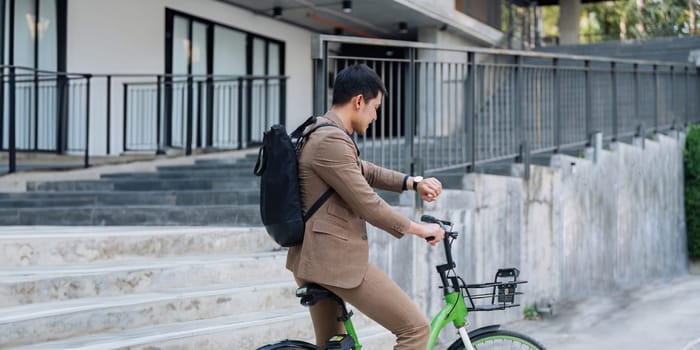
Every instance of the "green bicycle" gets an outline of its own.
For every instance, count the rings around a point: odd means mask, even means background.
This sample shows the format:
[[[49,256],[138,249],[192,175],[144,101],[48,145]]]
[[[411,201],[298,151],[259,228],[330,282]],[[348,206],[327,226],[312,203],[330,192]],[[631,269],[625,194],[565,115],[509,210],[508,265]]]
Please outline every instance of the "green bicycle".
[[[468,332],[466,318],[469,311],[492,311],[521,306],[515,303],[515,296],[523,293],[517,291],[517,286],[528,281],[518,281],[519,272],[517,268],[498,269],[493,282],[467,285],[455,272],[456,265],[452,257],[452,244],[459,234],[452,231],[452,224],[448,221],[440,220],[428,215],[423,215],[420,221],[439,224],[445,232],[444,244],[447,263],[436,267],[440,276],[446,304],[431,322],[431,332],[427,350],[434,349],[440,333],[448,323],[453,323],[461,336],[449,346],[447,350],[463,350],[516,349],[545,350],[544,346],[527,336],[511,331],[501,329],[499,325],[490,325]],[[306,284],[297,290],[296,295],[301,298],[301,305],[310,306],[323,299],[330,298],[338,304],[340,311],[339,321],[344,323],[347,334],[341,334],[331,337],[323,349],[309,343],[296,340],[286,340],[261,347],[257,350],[337,350],[363,350],[351,319],[353,313],[348,310],[343,300],[328,290],[316,284]],[[490,303],[478,305],[474,301],[490,299]]]

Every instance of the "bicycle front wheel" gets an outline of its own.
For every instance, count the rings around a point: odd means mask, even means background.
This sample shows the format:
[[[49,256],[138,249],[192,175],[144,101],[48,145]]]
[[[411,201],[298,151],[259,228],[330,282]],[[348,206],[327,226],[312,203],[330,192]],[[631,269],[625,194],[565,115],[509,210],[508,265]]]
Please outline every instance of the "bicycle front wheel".
[[[493,331],[480,334],[471,339],[472,344],[476,350],[544,350],[546,348],[533,339],[525,335],[515,332],[504,330],[495,330]],[[461,338],[455,341],[447,350],[464,350],[465,348]]]

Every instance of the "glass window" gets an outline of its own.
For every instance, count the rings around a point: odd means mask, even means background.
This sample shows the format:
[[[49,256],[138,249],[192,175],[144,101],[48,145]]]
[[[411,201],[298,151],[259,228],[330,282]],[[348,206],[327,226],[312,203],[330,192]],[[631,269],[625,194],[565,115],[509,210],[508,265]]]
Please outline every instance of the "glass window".
[[[265,75],[265,46],[265,41],[259,38],[255,38],[253,41],[253,60],[252,65],[253,63],[252,75]]]
[[[178,16],[174,18],[173,40],[172,49],[172,71],[168,73],[177,74],[188,74],[188,62],[187,57],[189,53],[190,42],[189,37],[189,20]]]
[[[39,69],[55,71],[57,70],[57,43],[56,4],[55,0],[40,0],[40,6],[38,28],[39,65]]]
[[[15,1],[14,46],[14,64],[19,66],[34,67],[34,39],[36,36],[35,32],[36,10],[34,5],[34,1]]]
[[[215,26],[214,31],[214,66],[213,73],[223,75],[246,75],[246,34],[241,32],[219,26]]]
[[[267,75],[280,75],[280,45],[276,43],[269,43],[268,48],[268,64]]]

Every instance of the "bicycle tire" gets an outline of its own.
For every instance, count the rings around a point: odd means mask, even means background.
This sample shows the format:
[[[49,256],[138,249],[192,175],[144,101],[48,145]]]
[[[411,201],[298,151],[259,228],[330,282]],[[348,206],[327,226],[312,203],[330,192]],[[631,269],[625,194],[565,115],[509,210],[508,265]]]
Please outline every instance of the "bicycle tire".
[[[259,348],[256,350],[323,350],[312,344],[306,342],[293,340],[286,340],[273,344],[269,344]]]
[[[516,332],[505,330],[496,330],[477,335],[471,340],[475,350],[485,350],[500,349],[508,350],[513,349],[546,350],[544,346],[539,343],[535,340],[525,335]],[[450,350],[464,350],[465,348],[460,337],[447,349]],[[503,346],[506,344],[511,344],[511,347]]]

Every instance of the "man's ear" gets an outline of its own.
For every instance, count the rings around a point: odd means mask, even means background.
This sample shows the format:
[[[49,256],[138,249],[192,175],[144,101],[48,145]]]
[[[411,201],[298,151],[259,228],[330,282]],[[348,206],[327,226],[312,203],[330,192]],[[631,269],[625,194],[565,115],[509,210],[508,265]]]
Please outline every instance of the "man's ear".
[[[364,103],[364,98],[362,94],[357,94],[359,95],[354,96],[352,100],[353,106],[353,107],[355,110],[359,110],[362,106],[363,101]]]

